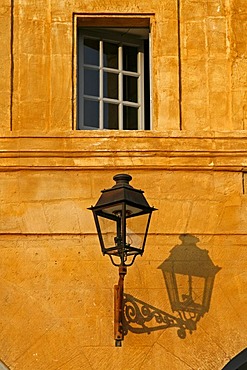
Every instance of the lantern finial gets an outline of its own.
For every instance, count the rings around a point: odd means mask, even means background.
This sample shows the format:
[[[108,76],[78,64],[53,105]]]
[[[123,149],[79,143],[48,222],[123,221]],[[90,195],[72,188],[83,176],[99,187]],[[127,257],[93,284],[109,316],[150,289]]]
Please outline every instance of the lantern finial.
[[[114,176],[113,179],[113,180],[117,182],[116,183],[113,187],[113,188],[121,186],[121,187],[124,186],[133,187],[128,183],[132,180],[132,176],[131,176],[127,174],[118,174]]]

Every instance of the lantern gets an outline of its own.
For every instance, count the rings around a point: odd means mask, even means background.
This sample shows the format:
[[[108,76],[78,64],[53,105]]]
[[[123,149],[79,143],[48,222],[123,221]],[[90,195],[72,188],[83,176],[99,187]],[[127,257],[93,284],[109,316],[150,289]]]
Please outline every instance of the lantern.
[[[112,178],[117,182],[112,188],[103,190],[101,195],[96,205],[89,208],[93,213],[99,240],[103,255],[107,254],[111,259],[112,263],[116,266],[128,266],[132,265],[137,255],[142,255],[144,251],[148,230],[152,213],[156,208],[150,207],[141,190],[133,188],[129,183],[132,177],[126,174],[118,174]]]
[[[133,177],[127,174],[118,174],[113,177],[116,183],[112,188],[103,190],[101,195],[96,205],[89,208],[93,213],[100,244],[103,255],[108,255],[114,265],[119,267],[119,278],[118,285],[114,285],[114,329],[115,345],[119,347],[124,339],[123,318],[123,305],[124,283],[124,278],[127,272],[127,266],[131,266],[134,262],[136,257],[143,254],[152,213],[156,208],[150,207],[141,190],[133,188],[129,183]]]

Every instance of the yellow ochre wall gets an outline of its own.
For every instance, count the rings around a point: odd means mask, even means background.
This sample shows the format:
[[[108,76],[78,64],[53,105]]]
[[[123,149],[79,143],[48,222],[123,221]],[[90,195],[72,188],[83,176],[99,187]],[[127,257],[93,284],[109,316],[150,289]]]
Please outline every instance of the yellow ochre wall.
[[[246,0],[2,0],[0,6],[0,171],[0,359],[10,370],[111,370],[160,370],[220,370],[246,347],[247,275],[246,271],[247,245],[247,42],[246,34],[247,16]],[[102,189],[112,187],[115,173],[130,173],[133,178],[131,185],[144,190],[149,203],[159,209],[153,215],[145,252],[128,271],[125,281],[125,292],[154,307],[172,314],[164,279],[159,267],[175,246],[181,244],[180,235],[188,233],[198,238],[197,247],[207,250],[214,264],[222,269],[216,274],[209,311],[197,324],[196,330],[180,339],[175,328],[140,334],[128,332],[121,348],[114,347],[113,328],[113,287],[118,281],[118,270],[101,253],[92,216],[87,208],[96,203]],[[153,131],[74,131],[76,116],[76,55],[75,16],[108,18],[127,17],[149,18],[151,26],[152,64],[152,113]]]

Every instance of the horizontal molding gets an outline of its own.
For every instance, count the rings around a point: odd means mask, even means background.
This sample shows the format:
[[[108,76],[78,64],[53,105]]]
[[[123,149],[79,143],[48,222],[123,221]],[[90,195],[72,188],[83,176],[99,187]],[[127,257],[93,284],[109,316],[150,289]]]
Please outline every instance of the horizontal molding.
[[[150,150],[146,149],[134,150],[136,149],[128,150],[112,150],[108,149],[102,150],[77,150],[79,151],[65,150],[61,151],[45,150],[42,149],[38,151],[30,149],[29,151],[25,150],[7,150],[5,151],[0,149],[0,157],[5,158],[30,158],[28,157],[47,158],[56,157],[61,158],[72,157],[70,158],[93,157],[113,157],[117,156],[122,157],[129,157],[130,155],[134,157],[143,157],[144,154],[147,157],[152,157],[156,156],[167,157],[168,155],[174,157],[192,157],[197,156],[206,157],[210,156],[214,157],[219,156],[244,156],[247,154],[247,150],[220,150],[218,151],[214,150],[210,150],[206,151],[194,149],[188,150],[168,150],[156,149]]]
[[[194,136],[190,134],[179,133],[168,136],[167,133],[145,132],[141,131],[133,134],[118,132],[113,134],[98,132],[90,134],[85,134],[66,136],[12,136],[0,138],[0,170],[35,170],[66,169],[70,170],[93,169],[131,168],[138,169],[163,169],[180,170],[184,169],[199,170],[214,170],[247,171],[247,134],[240,132],[230,136],[225,133],[220,136],[205,134],[205,136]]]

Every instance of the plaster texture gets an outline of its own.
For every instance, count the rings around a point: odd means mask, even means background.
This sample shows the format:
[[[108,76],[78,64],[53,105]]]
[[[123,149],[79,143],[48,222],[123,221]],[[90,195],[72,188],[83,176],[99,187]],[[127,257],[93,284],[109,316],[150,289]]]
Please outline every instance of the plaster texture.
[[[0,6],[0,37],[1,41],[0,90],[0,304],[0,359],[10,370],[111,370],[162,370],[221,370],[229,361],[246,347],[247,267],[247,52],[246,31],[247,14],[245,0],[137,0],[100,0],[2,0]],[[118,281],[118,270],[101,253],[92,216],[87,208],[95,204],[102,189],[113,186],[112,177],[118,173],[129,173],[133,177],[132,186],[143,189],[150,204],[158,209],[153,216],[145,252],[128,271],[125,281],[125,293],[173,316],[163,275],[159,268],[174,247],[181,244],[181,235],[190,234],[198,238],[197,247],[207,250],[212,262],[220,268],[215,277],[209,310],[198,322],[195,330],[182,339],[177,335],[177,327],[138,334],[128,331],[121,348],[114,347],[113,328],[113,287]],[[116,18],[150,20],[151,35],[152,109],[152,131],[79,131],[75,129],[76,115],[76,21],[80,18],[100,18],[110,22]]]

